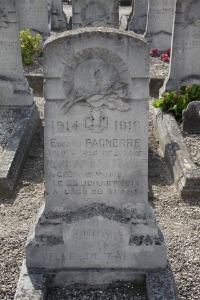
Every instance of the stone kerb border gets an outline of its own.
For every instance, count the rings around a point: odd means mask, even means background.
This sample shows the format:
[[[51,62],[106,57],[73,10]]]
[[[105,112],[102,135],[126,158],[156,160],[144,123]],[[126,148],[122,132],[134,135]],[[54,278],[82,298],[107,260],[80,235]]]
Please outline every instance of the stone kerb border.
[[[34,104],[30,107],[25,106],[21,108],[21,112],[6,146],[1,156],[0,161],[0,195],[3,196],[11,195],[18,179],[21,170],[23,166],[23,163],[25,159],[32,141],[35,135],[39,120],[39,113],[36,105]]]
[[[51,284],[51,279],[47,275],[39,273],[28,273],[26,266],[25,259],[22,264],[20,275],[15,295],[13,300],[28,300],[26,299],[35,300],[46,300],[49,287]],[[139,274],[144,277],[146,288],[147,300],[152,300],[158,299],[163,299],[178,300],[178,296],[173,275],[169,263],[164,271],[160,271],[154,272],[147,274]],[[110,281],[108,277],[108,284],[112,282],[112,276],[115,276],[115,270],[111,273],[108,274],[111,275]],[[126,276],[126,278],[130,278],[132,275],[131,269]],[[98,272],[98,271],[94,271],[93,273],[94,279]],[[100,276],[104,277],[105,273],[101,270]],[[87,275],[87,271],[84,271],[82,276]],[[120,283],[123,284],[123,281]]]
[[[153,112],[153,121],[155,132],[160,144],[160,148],[166,161],[171,174],[175,185],[178,191],[182,197],[195,195],[200,197],[200,172],[195,165],[191,159],[186,146],[181,135],[181,133],[177,123],[172,115],[165,113],[163,113],[160,109],[152,108]]]

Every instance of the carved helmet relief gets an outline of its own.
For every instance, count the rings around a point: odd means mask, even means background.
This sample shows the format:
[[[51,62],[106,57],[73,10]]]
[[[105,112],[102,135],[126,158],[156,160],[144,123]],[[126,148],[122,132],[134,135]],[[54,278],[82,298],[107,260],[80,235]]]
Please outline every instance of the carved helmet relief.
[[[113,59],[116,64],[117,59],[114,56],[111,63],[108,56],[106,60],[102,55],[103,50],[97,50],[95,56],[95,49],[92,58],[89,54],[91,50],[85,52],[78,55],[73,61],[71,66],[67,66],[65,70],[65,75],[63,80],[66,92],[66,99],[62,106],[64,113],[67,113],[71,106],[77,102],[83,102],[92,107],[93,108],[99,108],[104,106],[121,111],[126,111],[130,109],[130,105],[129,100],[130,98],[128,86],[127,73],[124,69],[124,63],[120,62],[121,66],[123,63],[122,74],[118,72],[113,63]]]

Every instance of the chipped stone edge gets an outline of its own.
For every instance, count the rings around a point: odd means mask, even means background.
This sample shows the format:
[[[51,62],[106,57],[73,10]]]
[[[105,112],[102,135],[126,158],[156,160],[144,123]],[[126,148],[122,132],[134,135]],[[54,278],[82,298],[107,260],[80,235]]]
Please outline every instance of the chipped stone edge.
[[[14,298],[14,300],[45,300],[46,298],[47,289],[46,278],[43,274],[36,274],[38,273],[28,274],[25,259],[22,264],[19,280],[17,286],[16,292]]]
[[[152,273],[148,273],[146,277],[146,278],[147,300],[164,300],[168,299],[173,300],[177,300],[179,299],[177,290],[173,274],[170,266],[169,262],[165,270],[163,271]]]
[[[157,138],[159,142],[159,146],[162,152],[165,159],[175,185],[178,191],[182,197],[187,196],[200,196],[200,172],[192,161],[190,156],[178,125],[174,117],[170,114],[161,112],[161,109],[153,108],[152,106],[153,116],[153,121],[155,133]]]
[[[21,108],[21,112],[19,117],[15,125],[14,129],[4,150],[1,156],[0,171],[0,196],[7,196],[11,195],[13,191],[16,184],[25,159],[29,149],[32,141],[35,135],[36,131],[39,121],[39,114],[38,109],[35,103],[31,106],[26,106]]]

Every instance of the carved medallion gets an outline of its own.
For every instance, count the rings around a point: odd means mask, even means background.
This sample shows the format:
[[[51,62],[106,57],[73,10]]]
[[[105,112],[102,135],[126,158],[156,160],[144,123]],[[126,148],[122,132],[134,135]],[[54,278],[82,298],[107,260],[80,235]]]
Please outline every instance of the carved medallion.
[[[127,77],[127,71],[125,74],[124,65],[121,70],[122,76],[121,76],[113,63],[113,60],[116,64],[116,58],[114,57],[110,63],[108,56],[106,61],[102,56],[101,50],[98,55],[93,54],[93,57],[86,57],[83,55],[81,60],[80,57],[73,62],[71,66],[67,66],[64,77],[65,89],[67,93],[65,101],[62,106],[64,113],[67,113],[71,106],[78,102],[84,102],[92,108],[99,108],[106,106],[111,109],[121,111],[126,111],[130,109],[130,105],[129,100],[130,98],[128,86],[128,81],[122,77]],[[119,61],[120,66],[123,64]]]

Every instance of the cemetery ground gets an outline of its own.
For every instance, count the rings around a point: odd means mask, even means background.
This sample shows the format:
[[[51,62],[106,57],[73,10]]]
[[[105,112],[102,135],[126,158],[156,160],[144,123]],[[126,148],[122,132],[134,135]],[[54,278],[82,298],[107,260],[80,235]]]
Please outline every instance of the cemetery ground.
[[[200,278],[200,226],[199,222],[200,208],[200,199],[191,197],[183,199],[177,193],[165,163],[159,151],[158,144],[153,132],[152,117],[150,111],[149,158],[149,200],[155,211],[159,223],[164,235],[168,249],[168,256],[176,282],[180,299],[183,300],[196,300],[200,299],[200,290],[199,286]],[[39,208],[44,200],[43,152],[43,142],[44,98],[36,97],[35,99],[39,108],[41,120],[36,136],[27,158],[15,192],[13,196],[9,198],[5,197],[0,198],[0,271],[1,275],[0,284],[0,299],[5,300],[9,300],[13,299],[20,271],[22,261],[25,256],[25,244],[30,227],[34,222]],[[132,298],[122,294],[118,294],[117,290],[113,290],[113,294],[104,297],[104,292],[87,296],[87,291],[79,293],[75,291],[69,295],[66,299],[131,299],[144,299],[142,298]],[[67,292],[63,291],[58,296],[53,295],[53,299],[65,299],[63,296]],[[196,145],[200,150],[200,142]]]

